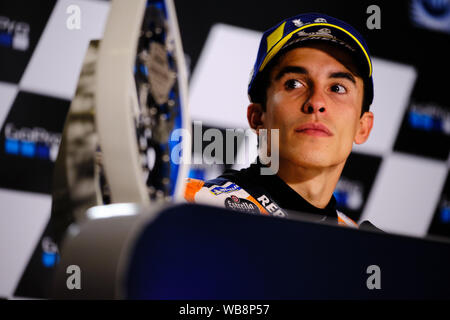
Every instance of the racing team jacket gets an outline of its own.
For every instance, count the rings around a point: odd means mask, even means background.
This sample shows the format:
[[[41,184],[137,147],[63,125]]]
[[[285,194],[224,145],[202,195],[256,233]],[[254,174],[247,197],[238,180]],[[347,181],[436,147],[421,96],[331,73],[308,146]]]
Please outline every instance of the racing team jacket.
[[[259,169],[261,165],[259,162],[241,171],[229,170],[222,175],[215,179],[204,181],[198,179],[188,178],[185,193],[185,198],[188,202],[195,203],[199,203],[222,207],[248,213],[274,216],[281,217],[287,217],[290,210],[294,211],[312,213],[317,213],[325,217],[332,217],[338,224],[354,228],[358,228],[358,224],[341,212],[335,209],[336,201],[334,195],[326,208],[322,209],[313,206],[305,200],[296,192],[285,183],[282,179],[275,175],[259,175]]]

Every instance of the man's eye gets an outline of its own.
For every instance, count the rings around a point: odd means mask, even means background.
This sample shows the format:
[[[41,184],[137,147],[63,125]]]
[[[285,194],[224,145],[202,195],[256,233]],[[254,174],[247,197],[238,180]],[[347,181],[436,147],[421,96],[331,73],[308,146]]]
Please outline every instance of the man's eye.
[[[338,84],[331,86],[331,91],[337,93],[342,94],[347,92],[346,88],[343,86]]]
[[[304,85],[298,80],[294,79],[290,79],[285,82],[285,87],[288,89],[295,89],[300,88]]]

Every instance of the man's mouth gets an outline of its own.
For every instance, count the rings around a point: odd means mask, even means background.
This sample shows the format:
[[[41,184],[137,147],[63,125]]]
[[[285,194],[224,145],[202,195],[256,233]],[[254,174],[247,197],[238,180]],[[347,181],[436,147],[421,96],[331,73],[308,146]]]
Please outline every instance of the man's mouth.
[[[296,132],[313,136],[322,137],[326,137],[333,136],[333,135],[329,129],[323,124],[322,123],[314,122],[315,123],[310,123],[304,124],[296,128],[295,129]]]

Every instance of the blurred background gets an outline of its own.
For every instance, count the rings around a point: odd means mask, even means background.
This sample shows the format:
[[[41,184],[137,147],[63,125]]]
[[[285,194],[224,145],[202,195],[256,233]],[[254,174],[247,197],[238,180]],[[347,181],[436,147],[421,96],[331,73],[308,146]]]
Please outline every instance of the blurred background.
[[[262,32],[287,17],[306,12],[320,12],[347,21],[362,33],[368,43],[373,59],[375,98],[371,109],[375,115],[374,129],[368,143],[354,148],[335,191],[339,209],[355,220],[369,220],[383,230],[418,237],[434,235],[450,238],[450,99],[448,86],[450,71],[450,0],[346,1],[319,0],[311,1],[244,1],[174,0],[190,78],[190,112],[192,121],[202,121],[202,131],[215,127],[225,132],[226,128],[246,128],[247,84]],[[47,0],[43,1],[3,0],[0,7],[0,296],[10,296],[50,216],[52,171],[57,154],[65,117],[74,94],[84,54],[91,39],[101,39],[109,8],[109,2],[96,0]],[[193,165],[189,176],[205,179],[215,177],[227,167],[244,167],[244,165]],[[74,5],[80,9],[80,28],[72,28],[67,22],[73,11],[68,8]],[[238,145],[235,152],[242,152],[242,145]]]

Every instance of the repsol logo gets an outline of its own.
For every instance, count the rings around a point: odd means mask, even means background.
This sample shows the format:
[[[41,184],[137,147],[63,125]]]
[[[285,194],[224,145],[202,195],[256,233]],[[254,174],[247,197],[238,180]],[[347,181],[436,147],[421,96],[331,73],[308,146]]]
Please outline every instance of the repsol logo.
[[[38,127],[30,128],[24,127],[20,128],[16,128],[14,124],[8,122],[5,126],[5,142],[4,149],[7,154],[16,155],[29,158],[40,158],[55,161],[58,153],[58,150],[61,139],[61,134],[47,131],[46,129]]]
[[[286,215],[277,204],[269,199],[266,195],[263,195],[257,198],[257,199],[264,208],[268,211],[270,215],[280,217],[286,217]]]
[[[5,16],[0,16],[0,46],[6,47],[21,51],[26,51],[29,46],[29,40],[30,26],[27,22],[16,21],[12,20]]]

